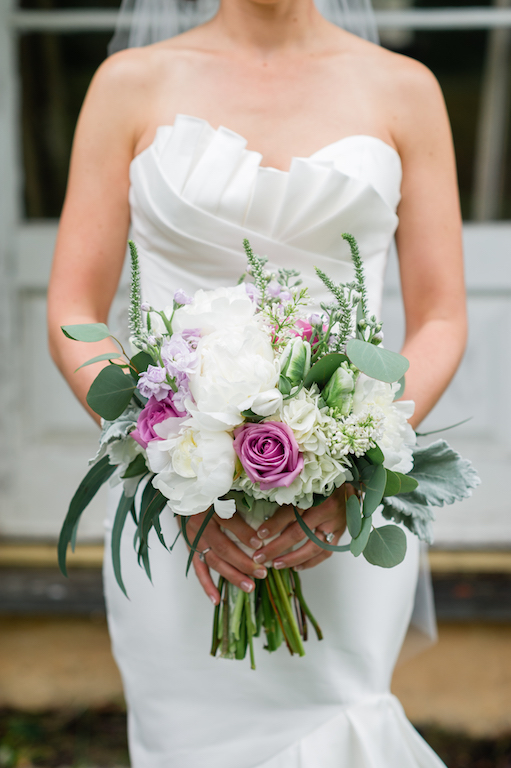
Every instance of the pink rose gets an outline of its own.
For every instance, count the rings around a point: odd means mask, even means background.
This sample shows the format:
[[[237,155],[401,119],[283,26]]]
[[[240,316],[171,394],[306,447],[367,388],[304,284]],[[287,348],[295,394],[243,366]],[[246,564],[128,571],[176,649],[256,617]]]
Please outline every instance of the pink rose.
[[[289,487],[293,481],[299,474],[303,468],[304,460],[292,431],[288,426],[280,422],[247,423],[234,430],[234,448],[249,479],[255,483],[260,483],[261,490],[269,490],[275,487]]]
[[[169,418],[174,417],[181,417],[186,415],[186,413],[178,411],[173,402],[173,393],[162,400],[158,400],[154,397],[151,397],[140,414],[137,421],[137,428],[130,433],[130,436],[145,449],[150,441],[161,439],[154,430],[154,425],[164,421]]]
[[[295,324],[295,328],[298,330],[293,330],[292,332],[295,336],[299,336],[303,339],[310,341],[312,336],[313,330],[311,324],[307,321],[303,319],[298,319]]]

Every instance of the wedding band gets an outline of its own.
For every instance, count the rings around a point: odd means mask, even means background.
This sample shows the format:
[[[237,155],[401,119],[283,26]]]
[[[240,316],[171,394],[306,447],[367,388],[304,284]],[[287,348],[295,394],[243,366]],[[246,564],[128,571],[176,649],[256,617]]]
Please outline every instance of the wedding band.
[[[334,533],[332,532],[328,532],[328,533],[324,531],[319,531],[324,535],[326,542],[330,544],[333,541],[334,537]]]
[[[208,552],[211,551],[212,548],[211,547],[207,547],[206,549],[201,552],[198,553],[200,561],[203,563],[205,563],[205,557]]]

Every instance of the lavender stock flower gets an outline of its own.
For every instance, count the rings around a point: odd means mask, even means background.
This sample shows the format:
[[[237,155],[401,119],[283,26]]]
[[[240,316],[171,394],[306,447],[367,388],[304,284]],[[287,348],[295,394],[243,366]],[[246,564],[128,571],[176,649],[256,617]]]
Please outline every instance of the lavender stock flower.
[[[171,389],[170,385],[167,381],[165,368],[157,365],[153,366],[149,365],[147,370],[140,375],[137,387],[141,394],[145,397],[149,398],[153,397],[159,401],[164,399],[168,394]]]

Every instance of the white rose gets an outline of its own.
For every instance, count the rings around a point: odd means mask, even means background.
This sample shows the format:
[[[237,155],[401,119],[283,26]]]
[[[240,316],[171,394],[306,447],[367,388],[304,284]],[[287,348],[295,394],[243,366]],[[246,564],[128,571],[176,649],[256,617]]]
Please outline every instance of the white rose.
[[[173,512],[182,515],[192,515],[206,511],[213,504],[218,515],[224,518],[232,517],[235,511],[235,502],[219,499],[231,489],[235,466],[235,454],[232,437],[226,432],[211,432],[201,429],[193,419],[187,419],[177,435],[171,433],[167,439],[151,442],[146,449],[151,470],[156,473],[151,483],[169,500],[169,506]]]
[[[231,430],[244,421],[241,412],[249,402],[255,404],[258,395],[262,396],[256,406],[266,410],[265,406],[272,408],[272,403],[280,403],[280,395],[276,388],[278,380],[278,370],[274,360],[273,350],[267,335],[253,323],[240,328],[228,326],[203,337],[198,344],[197,350],[199,365],[196,372],[189,378],[190,390],[196,402],[194,416],[203,428],[211,430]]]
[[[210,291],[198,290],[194,295],[192,302],[177,309],[175,313],[172,325],[174,333],[183,331],[187,329],[200,329],[203,335],[228,328],[239,328],[253,321],[256,306],[247,293],[244,284],[234,287],[223,287]]]
[[[385,456],[384,466],[388,469],[407,474],[413,467],[412,453],[416,440],[415,432],[407,421],[413,414],[415,406],[414,401],[407,401],[393,402],[394,396],[399,387],[398,383],[390,384],[378,381],[360,374],[356,384],[352,411],[355,415],[362,412],[369,405],[374,405],[381,411],[384,417],[384,433],[378,444]]]

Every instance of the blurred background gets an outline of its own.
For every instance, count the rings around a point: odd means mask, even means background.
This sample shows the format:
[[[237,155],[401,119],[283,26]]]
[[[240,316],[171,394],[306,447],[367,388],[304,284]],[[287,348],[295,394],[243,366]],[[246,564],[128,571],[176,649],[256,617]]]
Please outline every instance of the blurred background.
[[[116,0],[0,0],[0,753],[0,767],[127,766],[123,701],[119,676],[112,659],[106,629],[101,583],[103,497],[99,496],[84,518],[69,581],[58,576],[54,543],[70,499],[96,449],[97,432],[54,369],[46,348],[45,295],[76,118],[93,72],[104,58],[115,20]],[[435,544],[429,553],[439,625],[439,642],[420,655],[401,663],[393,684],[409,716],[451,768],[511,768],[511,503],[508,490],[511,476],[511,410],[509,403],[511,316],[511,157],[509,116],[511,91],[511,0],[450,2],[448,8],[434,0],[378,0],[376,8],[383,45],[418,59],[432,69],[443,88],[453,128],[463,212],[471,339],[459,374],[422,429],[437,429],[472,417],[445,437],[477,466],[483,482],[469,501],[438,511]],[[395,254],[388,269],[384,320],[387,346],[398,349],[403,335],[403,317]],[[125,279],[114,308],[114,325],[122,320]]]

